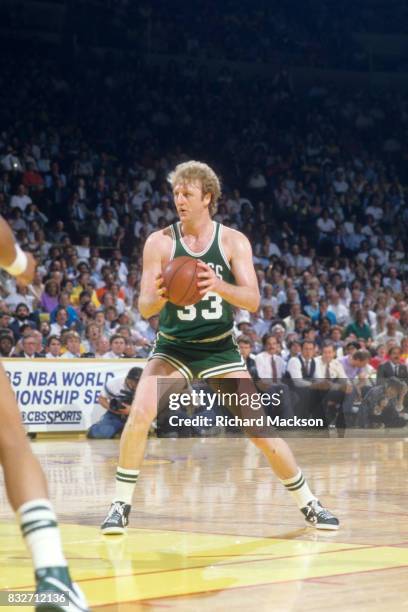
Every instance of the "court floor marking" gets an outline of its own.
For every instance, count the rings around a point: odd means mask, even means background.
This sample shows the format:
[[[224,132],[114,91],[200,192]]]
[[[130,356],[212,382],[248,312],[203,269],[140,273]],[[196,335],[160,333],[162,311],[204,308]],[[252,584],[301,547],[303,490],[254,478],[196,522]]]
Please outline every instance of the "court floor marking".
[[[245,589],[254,589],[267,586],[285,584],[296,582],[315,582],[320,584],[324,584],[342,587],[343,583],[325,581],[326,578],[349,576],[401,569],[408,567],[408,564],[375,569],[361,570],[353,572],[344,572],[339,574],[325,575],[324,578],[298,578],[260,583],[234,586],[224,587],[226,588],[209,589],[201,591],[193,591],[189,593],[180,594],[155,596],[143,599],[138,599],[122,600],[118,603],[122,604],[139,603],[147,603],[150,601],[160,600],[185,599],[189,597],[193,597],[199,595],[204,595],[218,591],[233,591]],[[117,602],[104,602],[106,603],[95,604],[91,607],[98,608],[113,604]]]
[[[225,559],[225,563],[217,561],[216,567],[222,567],[269,561],[315,557],[326,554],[333,554],[359,550],[363,550],[377,548],[384,548],[387,546],[377,545],[353,545],[351,546],[344,544],[345,548],[338,548],[334,550],[330,550],[298,554],[275,556],[270,556],[271,553],[259,553],[247,554],[243,552],[240,554],[236,553],[232,555],[228,553],[216,555],[188,555],[184,558],[189,559],[211,558],[215,559],[220,558]],[[194,565],[190,567],[161,569],[153,571],[120,573],[110,573],[106,575],[86,578],[75,578],[77,583],[93,582],[115,578],[141,577],[146,576],[153,576],[166,573],[167,574],[184,571],[209,568],[208,562],[202,565]],[[259,556],[262,555],[268,555],[258,559],[243,559],[239,561],[228,561],[228,557],[233,556],[247,557],[248,556]],[[95,561],[95,557],[77,557],[76,560],[91,560]],[[25,585],[18,586],[22,589],[27,589],[33,586],[33,583]],[[273,538],[270,539],[278,540],[280,544],[286,541],[283,539]],[[11,557],[15,559],[25,559],[28,557]],[[265,538],[253,538],[261,541]],[[74,560],[75,558],[70,556],[69,560]],[[340,543],[335,546],[343,546]],[[4,590],[13,590],[13,588]],[[315,545],[315,542],[310,543]]]
[[[76,581],[83,584],[93,607],[101,607],[110,604],[188,596],[205,593],[266,585],[326,578],[408,567],[408,549],[395,545],[345,543],[281,538],[217,534],[172,530],[130,529],[127,537],[113,540],[100,536],[96,539],[94,527],[69,524],[61,526],[68,558],[72,566]],[[9,588],[31,588],[33,584],[17,585],[13,553],[28,561],[23,572],[32,574],[28,556],[21,557],[23,546],[21,539],[16,542],[13,532],[18,533],[16,525],[10,530],[11,524],[3,523],[8,575],[8,584],[13,583]],[[90,560],[101,562],[102,566],[95,564],[91,571],[86,567],[81,567],[79,563],[90,559],[89,548],[96,554]],[[87,558],[75,555],[80,544],[88,548]],[[131,567],[141,562],[147,565],[146,571],[131,571]],[[169,565],[156,570],[148,567],[149,563],[160,567],[160,563]],[[207,563],[196,562],[201,559],[208,559]],[[269,551],[263,552],[264,547],[269,547]],[[163,577],[157,582],[158,574]]]

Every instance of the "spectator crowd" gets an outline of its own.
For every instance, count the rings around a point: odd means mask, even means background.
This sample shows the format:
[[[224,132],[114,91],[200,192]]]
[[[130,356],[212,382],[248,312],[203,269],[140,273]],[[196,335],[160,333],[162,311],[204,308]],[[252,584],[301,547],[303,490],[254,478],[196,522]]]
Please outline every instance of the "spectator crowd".
[[[143,242],[151,232],[176,220],[167,174],[180,161],[196,157],[210,163],[222,175],[224,190],[214,219],[243,231],[251,240],[262,299],[258,313],[235,312],[235,331],[254,357],[256,369],[268,365],[260,377],[279,378],[289,371],[293,379],[311,375],[290,364],[312,346],[311,359],[322,358],[325,347],[333,347],[333,359],[344,359],[345,379],[364,378],[352,399],[361,402],[376,372],[398,351],[398,365],[405,366],[408,359],[408,286],[406,181],[408,101],[402,94],[346,93],[319,85],[302,92],[294,90],[288,70],[281,69],[272,79],[242,83],[236,75],[224,70],[215,76],[199,72],[187,62],[184,69],[171,64],[164,69],[143,65],[85,63],[79,71],[48,59],[40,62],[31,57],[17,66],[1,57],[4,95],[0,101],[0,212],[9,222],[21,247],[32,252],[40,263],[33,284],[21,289],[4,272],[0,292],[0,357],[93,357],[113,359],[147,357],[156,336],[158,316],[143,321],[137,309]],[[275,375],[269,358],[258,357],[265,353],[279,356],[279,374]]]

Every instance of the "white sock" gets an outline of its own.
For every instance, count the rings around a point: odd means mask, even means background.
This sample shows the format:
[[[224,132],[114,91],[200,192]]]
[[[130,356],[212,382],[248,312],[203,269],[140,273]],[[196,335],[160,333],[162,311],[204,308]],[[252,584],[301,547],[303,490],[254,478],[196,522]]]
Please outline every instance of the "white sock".
[[[60,534],[55,513],[49,499],[36,499],[25,503],[17,509],[17,514],[22,534],[31,553],[35,570],[47,567],[56,567],[67,566],[67,562],[63,553]]]
[[[122,468],[118,465],[116,473],[116,488],[114,497],[112,501],[121,501],[127,504],[131,505],[134,490],[139,474],[139,470],[133,470]]]
[[[306,507],[309,502],[316,499],[310,490],[308,485],[300,469],[295,476],[285,480],[280,480],[285,487],[292,495],[299,509]]]

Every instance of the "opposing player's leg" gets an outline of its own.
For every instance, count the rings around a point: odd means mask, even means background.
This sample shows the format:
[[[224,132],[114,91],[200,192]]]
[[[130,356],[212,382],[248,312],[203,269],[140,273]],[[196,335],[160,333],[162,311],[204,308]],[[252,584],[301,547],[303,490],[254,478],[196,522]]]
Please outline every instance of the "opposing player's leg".
[[[131,411],[121,437],[119,462],[116,473],[116,483],[115,492],[110,509],[101,527],[102,532],[108,535],[123,534],[128,523],[134,489],[144,457],[147,442],[148,434],[152,421],[156,418],[158,409],[158,385],[161,384],[160,395],[164,397],[167,393],[162,384],[166,384],[167,392],[176,385],[179,389],[185,385],[186,377],[175,366],[160,358],[154,358],[147,363],[139,382],[132,405]]]
[[[0,364],[0,461],[3,468],[8,499],[17,515],[23,536],[32,555],[38,592],[51,591],[58,593],[67,592],[70,602],[69,610],[88,610],[82,594],[76,585],[72,583],[66,561],[62,549],[60,535],[54,510],[48,498],[47,486],[44,474],[38,461],[32,452],[22,424],[20,414],[13,391],[2,366]],[[61,606],[53,606],[54,610],[65,610],[69,608]],[[38,605],[36,610],[45,610],[48,608]]]
[[[285,487],[292,495],[295,501],[308,523],[320,529],[333,530],[339,528],[339,520],[326,510],[312,493],[300,469],[288,444],[283,439],[276,437],[260,437],[254,436],[249,438],[265,456],[273,471]],[[236,371],[218,375],[217,378],[236,379],[238,392],[257,393],[250,374],[246,371]]]

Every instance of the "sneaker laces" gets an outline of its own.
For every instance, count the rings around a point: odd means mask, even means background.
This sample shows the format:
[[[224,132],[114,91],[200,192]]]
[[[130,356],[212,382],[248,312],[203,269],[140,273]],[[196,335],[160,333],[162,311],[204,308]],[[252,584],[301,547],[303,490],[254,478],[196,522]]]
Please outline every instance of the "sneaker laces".
[[[124,512],[125,504],[122,502],[113,502],[108,516],[111,520],[111,518],[115,518],[123,519],[124,517]]]
[[[312,511],[316,514],[318,518],[324,519],[328,519],[333,518],[333,516],[328,510],[321,506],[320,502],[318,500],[314,500],[308,504]]]

